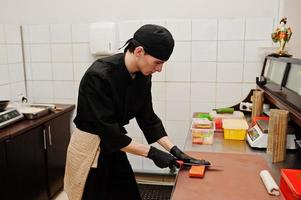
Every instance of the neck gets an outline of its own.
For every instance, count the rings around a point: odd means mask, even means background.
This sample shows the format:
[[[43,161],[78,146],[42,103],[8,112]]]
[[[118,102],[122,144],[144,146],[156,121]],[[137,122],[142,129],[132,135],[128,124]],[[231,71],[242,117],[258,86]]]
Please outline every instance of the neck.
[[[136,65],[134,54],[133,54],[128,51],[125,54],[125,64],[128,71],[128,72],[132,74],[138,71],[137,64]]]

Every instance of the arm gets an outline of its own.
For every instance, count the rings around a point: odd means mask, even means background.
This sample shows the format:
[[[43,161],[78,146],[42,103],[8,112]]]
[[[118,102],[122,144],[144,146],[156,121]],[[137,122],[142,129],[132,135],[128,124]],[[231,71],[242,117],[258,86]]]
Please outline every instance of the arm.
[[[161,138],[157,141],[157,142],[169,152],[170,152],[171,148],[174,146],[175,146],[170,140],[168,137],[169,136],[165,136]]]
[[[123,148],[121,150],[128,153],[132,153],[133,154],[142,156],[147,157],[152,160],[158,167],[162,168],[171,167],[169,168],[175,167],[173,166],[179,167],[179,164],[177,163],[175,158],[170,154],[162,151],[154,147],[145,145],[134,141],[132,140],[130,144]]]
[[[132,140],[130,144],[123,148],[121,150],[125,152],[141,156],[147,157],[148,153],[150,149],[150,146],[136,142],[137,141]]]

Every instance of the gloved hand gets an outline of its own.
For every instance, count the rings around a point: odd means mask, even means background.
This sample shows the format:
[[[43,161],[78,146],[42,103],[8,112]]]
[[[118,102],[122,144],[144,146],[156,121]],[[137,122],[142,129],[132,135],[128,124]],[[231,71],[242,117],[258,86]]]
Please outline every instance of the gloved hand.
[[[176,160],[173,156],[168,153],[162,151],[152,146],[151,146],[149,151],[147,157],[151,159],[155,164],[157,166],[160,168],[165,168],[167,167],[172,168],[175,167],[173,166],[180,167]]]
[[[171,148],[170,153],[176,157],[177,159],[183,161],[184,163],[188,163],[194,165],[206,165],[206,166],[210,165],[210,162],[209,161],[196,159],[189,156],[183,152],[182,152],[176,145]]]

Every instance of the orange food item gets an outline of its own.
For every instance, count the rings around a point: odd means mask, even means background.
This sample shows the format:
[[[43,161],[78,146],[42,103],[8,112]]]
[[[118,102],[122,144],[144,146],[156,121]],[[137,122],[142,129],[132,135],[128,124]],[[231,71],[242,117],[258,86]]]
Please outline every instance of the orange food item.
[[[203,178],[202,177],[204,176],[205,172],[205,167],[207,166],[203,166],[204,165],[200,166],[191,166],[190,170],[189,171],[189,177]]]
[[[192,143],[195,144],[203,144],[204,139],[202,138],[192,138]]]

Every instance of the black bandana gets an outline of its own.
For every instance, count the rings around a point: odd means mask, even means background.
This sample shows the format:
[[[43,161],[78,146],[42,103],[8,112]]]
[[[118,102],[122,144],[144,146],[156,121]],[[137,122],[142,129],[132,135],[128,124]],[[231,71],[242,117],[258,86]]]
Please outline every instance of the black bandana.
[[[165,28],[159,25],[147,24],[138,29],[134,34],[133,38],[129,39],[127,43],[132,41],[136,41],[141,44],[146,52],[147,53],[152,56],[158,59],[165,61],[167,61],[172,53],[174,46],[174,40],[170,32]]]

